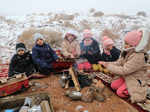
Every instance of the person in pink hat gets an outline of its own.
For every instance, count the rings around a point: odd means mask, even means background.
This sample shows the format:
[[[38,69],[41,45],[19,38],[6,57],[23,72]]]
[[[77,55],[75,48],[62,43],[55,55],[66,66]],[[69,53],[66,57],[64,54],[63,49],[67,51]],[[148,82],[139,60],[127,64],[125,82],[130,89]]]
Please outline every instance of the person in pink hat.
[[[146,82],[148,78],[148,75],[146,67],[145,68],[148,59],[146,53],[148,49],[149,48],[150,48],[149,42],[150,44],[150,34],[148,30],[144,28],[140,29],[129,32],[125,35],[124,42],[125,42],[124,49],[122,53],[120,59],[115,62],[98,62],[101,64],[106,67],[109,71],[117,77],[116,79],[112,81],[111,86],[112,89],[116,90],[117,95],[123,98],[126,98],[130,96],[130,99],[132,103],[138,102],[142,102],[146,100],[147,90],[147,84]]]
[[[113,40],[107,36],[104,36],[101,41],[102,41],[103,52],[101,56],[101,59],[99,60],[109,62],[115,61],[119,58],[120,54],[120,50],[115,47],[114,44]]]
[[[81,43],[80,44],[81,53],[80,57],[83,58],[87,59],[88,60],[90,64],[94,64],[98,62],[99,56],[100,54],[99,43],[94,39],[92,34],[90,30],[86,29],[83,31],[83,39]]]

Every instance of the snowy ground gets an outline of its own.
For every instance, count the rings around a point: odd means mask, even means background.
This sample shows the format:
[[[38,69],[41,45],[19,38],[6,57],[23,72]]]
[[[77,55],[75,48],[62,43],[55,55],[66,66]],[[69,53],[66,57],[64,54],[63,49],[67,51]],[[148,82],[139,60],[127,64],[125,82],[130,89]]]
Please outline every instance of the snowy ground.
[[[77,31],[77,33],[78,37],[82,37],[82,33],[83,29],[88,28],[92,29],[94,36],[97,40],[99,40],[103,31],[103,30],[108,29],[112,31],[115,34],[119,35],[120,38],[115,41],[117,46],[120,46],[121,40],[121,39],[124,35],[126,31],[134,29],[141,27],[145,27],[150,28],[150,17],[137,16],[133,15],[134,16],[118,15],[113,15],[93,16],[95,12],[79,13],[64,13],[60,12],[62,13],[49,13],[31,14],[24,16],[11,16],[1,17],[0,15],[0,51],[1,51],[0,55],[3,63],[4,63],[9,60],[15,50],[15,45],[17,41],[18,36],[20,35],[26,30],[30,28],[46,29],[56,31],[63,33],[63,34],[69,30],[73,30]]]

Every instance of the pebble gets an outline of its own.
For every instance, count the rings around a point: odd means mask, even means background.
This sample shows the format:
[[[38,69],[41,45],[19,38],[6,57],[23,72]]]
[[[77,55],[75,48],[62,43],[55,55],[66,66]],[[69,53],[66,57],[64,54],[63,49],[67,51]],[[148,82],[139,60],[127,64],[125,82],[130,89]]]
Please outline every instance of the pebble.
[[[78,111],[82,108],[85,108],[81,105],[78,105],[76,108],[77,112]]]
[[[79,105],[76,107],[76,111],[81,112],[88,112],[88,110],[84,110],[86,109],[81,105]]]

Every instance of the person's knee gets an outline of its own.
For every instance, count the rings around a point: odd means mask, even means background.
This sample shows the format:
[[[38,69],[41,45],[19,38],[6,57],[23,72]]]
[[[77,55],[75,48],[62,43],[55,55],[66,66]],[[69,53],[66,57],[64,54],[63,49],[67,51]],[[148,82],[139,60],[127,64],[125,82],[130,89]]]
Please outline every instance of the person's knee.
[[[111,88],[115,90],[117,90],[118,89],[120,85],[116,82],[112,82],[111,84]]]
[[[111,83],[111,88],[115,90],[117,89],[114,83]]]
[[[120,79],[114,80],[111,84],[111,88],[115,90],[121,87],[124,82],[125,82],[123,78],[118,78]]]
[[[122,98],[127,98],[128,97],[127,90],[123,90],[117,89],[116,93],[118,93],[116,94]]]
[[[123,91],[122,91],[119,89],[118,88],[116,92],[118,96],[123,97],[124,95],[123,96]]]

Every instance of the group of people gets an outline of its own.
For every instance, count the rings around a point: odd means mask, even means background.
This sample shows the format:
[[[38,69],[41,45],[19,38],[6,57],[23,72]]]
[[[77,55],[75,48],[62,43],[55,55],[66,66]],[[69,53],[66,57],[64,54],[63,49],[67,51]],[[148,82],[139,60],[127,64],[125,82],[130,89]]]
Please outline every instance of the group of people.
[[[32,54],[27,50],[25,44],[23,43],[17,43],[16,46],[16,53],[12,58],[10,62],[9,72],[9,76],[13,76],[14,74],[25,73],[26,73],[27,76],[31,75],[32,73],[36,71],[40,73],[41,74],[46,75],[51,74],[49,73],[53,71],[53,63],[59,60],[59,59],[56,53],[51,47],[50,45],[45,42],[45,39],[43,35],[39,33],[35,33],[33,36],[35,44],[33,48],[32,49]],[[101,54],[98,41],[94,39],[92,34],[91,31],[86,29],[83,33],[83,39],[81,43],[78,42],[77,37],[74,33],[70,32],[67,32],[61,45],[62,53],[64,57],[69,58],[77,58],[86,59],[89,64],[94,64],[99,62],[100,61],[114,61],[118,59],[120,54],[120,50],[115,47],[114,44],[113,40],[106,36],[105,37],[104,36],[102,41],[104,50],[102,54]]]
[[[115,47],[113,40],[107,36],[102,37],[101,40],[103,51],[101,52],[99,47],[100,43],[96,39],[95,40],[91,31],[87,29],[83,31],[83,38],[80,44],[77,37],[74,33],[70,32],[66,33],[63,41],[61,45],[62,53],[65,57],[70,58],[79,58],[88,61],[84,64],[90,65],[91,64],[100,64],[107,68],[112,74],[116,76],[114,81],[112,81],[111,85],[112,89],[116,90],[118,96],[125,98],[130,96],[132,102],[140,102],[145,100],[146,98],[147,85],[146,82],[148,78],[147,75],[146,62],[147,64],[148,57],[146,53],[149,47],[150,47],[149,42],[150,35],[148,30],[144,28],[138,30],[134,30],[127,33],[124,38],[124,47],[123,51],[121,51]],[[33,36],[34,38],[35,44],[32,50],[32,54],[28,51],[23,43],[16,44],[16,54],[12,58],[10,63],[9,72],[10,77],[15,74],[22,73],[26,73],[27,76],[29,76],[36,71],[42,74],[47,75],[54,70],[53,67],[53,63],[58,61],[59,59],[54,50],[50,46],[50,45],[46,43],[43,35],[39,33],[35,33]]]
[[[16,44],[16,52],[12,58],[10,62],[9,71],[8,76],[9,74],[9,78],[10,77],[16,74],[24,73],[28,76],[32,75],[33,73],[38,72],[43,75],[47,75],[51,73],[53,69],[52,65],[53,63],[54,62],[58,60],[58,57],[55,52],[50,46],[50,45],[46,43],[43,35],[39,33],[35,33],[33,36],[35,43],[34,47],[32,49],[32,54],[27,50],[24,43],[20,43]]]

